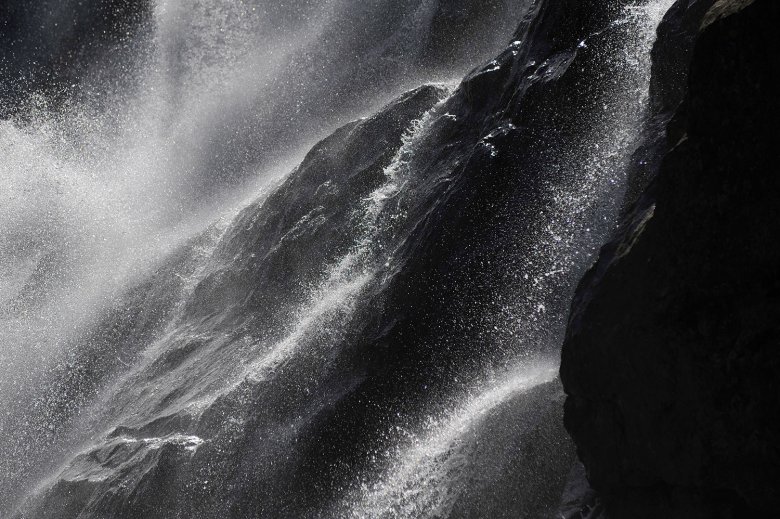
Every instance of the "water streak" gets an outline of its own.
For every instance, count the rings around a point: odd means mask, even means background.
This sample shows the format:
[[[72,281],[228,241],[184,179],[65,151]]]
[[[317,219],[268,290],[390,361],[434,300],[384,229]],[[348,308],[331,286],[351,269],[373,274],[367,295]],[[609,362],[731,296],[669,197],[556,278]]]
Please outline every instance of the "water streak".
[[[527,256],[506,260],[516,266],[515,278],[524,291],[510,285],[496,295],[500,314],[479,317],[486,329],[480,339],[495,342],[496,348],[507,352],[504,364],[516,363],[531,351],[540,349],[538,343],[560,344],[567,304],[560,305],[561,293],[571,294],[575,284],[615,225],[624,190],[626,165],[639,133],[647,104],[650,79],[650,51],[655,38],[655,29],[674,0],[652,0],[645,4],[628,5],[610,30],[617,31],[620,48],[605,66],[613,71],[615,81],[603,96],[603,110],[582,123],[592,128],[587,140],[566,150],[555,149],[556,160],[549,166],[563,182],[549,185],[548,202],[533,226],[522,230],[523,239],[530,244]],[[448,517],[469,488],[469,476],[478,460],[474,459],[473,442],[484,419],[493,409],[510,403],[529,387],[554,380],[556,367],[529,367],[527,359],[506,378],[489,374],[480,390],[465,392],[444,406],[434,404],[432,414],[423,415],[407,434],[408,441],[399,440],[397,448],[380,456],[377,462],[382,468],[378,475],[360,476],[336,508],[355,517],[400,517],[421,518]],[[582,53],[590,43],[587,39],[579,44]],[[561,312],[549,312],[548,308],[561,308]],[[492,453],[498,463],[502,453]],[[495,368],[499,373],[507,369],[500,365]],[[518,300],[516,293],[527,294]]]

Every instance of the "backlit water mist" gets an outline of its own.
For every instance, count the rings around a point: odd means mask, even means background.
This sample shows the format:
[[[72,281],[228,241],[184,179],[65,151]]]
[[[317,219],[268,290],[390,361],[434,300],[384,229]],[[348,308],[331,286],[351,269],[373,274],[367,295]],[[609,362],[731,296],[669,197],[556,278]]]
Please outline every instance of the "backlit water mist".
[[[574,455],[559,429],[557,355],[574,286],[614,227],[624,197],[626,168],[645,116],[650,78],[650,52],[657,25],[672,0],[613,6],[564,38],[550,36],[554,10],[543,1],[440,2],[434,0],[289,2],[167,1],[145,4],[110,24],[99,42],[89,30],[88,12],[125,12],[108,1],[9,7],[17,31],[6,38],[0,143],[0,407],[0,515],[17,517],[466,517],[548,513]]]
[[[353,517],[450,517],[463,495],[485,493],[497,500],[493,505],[480,501],[482,507],[469,510],[473,515],[500,516],[518,488],[510,476],[492,478],[506,470],[507,447],[495,438],[519,436],[525,421],[536,418],[520,410],[513,416],[500,408],[515,406],[532,387],[552,382],[558,373],[554,356],[529,357],[530,342],[559,344],[565,324],[565,314],[547,311],[557,306],[556,299],[568,300],[576,283],[615,223],[625,187],[625,165],[638,135],[648,97],[650,78],[650,53],[657,25],[673,1],[662,0],[644,5],[629,5],[612,24],[619,29],[610,44],[616,52],[609,58],[614,82],[597,116],[580,122],[591,127],[589,138],[566,150],[557,149],[549,165],[563,181],[550,186],[549,199],[532,227],[521,230],[528,248],[522,256],[505,258],[515,270],[511,284],[495,288],[496,306],[487,310],[494,315],[468,315],[488,329],[479,338],[496,343],[504,352],[500,361],[478,385],[452,397],[444,406],[434,404],[432,412],[416,418],[419,422],[389,433],[394,439],[388,451],[376,453],[383,466],[379,477],[363,480],[348,496],[340,512]],[[522,299],[516,298],[522,284],[531,286]],[[590,40],[582,39],[579,47],[586,48]],[[469,516],[468,510],[454,513]]]

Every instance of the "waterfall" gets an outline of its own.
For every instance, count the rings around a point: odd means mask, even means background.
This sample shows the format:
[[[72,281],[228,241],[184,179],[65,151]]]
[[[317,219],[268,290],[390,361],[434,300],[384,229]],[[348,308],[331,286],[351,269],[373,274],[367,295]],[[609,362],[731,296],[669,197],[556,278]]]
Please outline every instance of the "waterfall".
[[[348,1],[279,3],[203,1],[193,2],[160,1],[154,4],[140,31],[127,27],[138,39],[120,41],[136,62],[95,61],[80,83],[65,86],[65,102],[57,104],[40,94],[28,98],[17,117],[0,121],[0,184],[4,202],[0,206],[0,342],[3,352],[0,375],[0,405],[9,411],[0,418],[3,441],[0,471],[10,482],[33,473],[30,437],[38,438],[39,450],[59,434],[61,417],[50,409],[58,398],[49,396],[52,372],[70,364],[70,354],[129,286],[135,286],[217,219],[227,220],[288,173],[314,141],[351,118],[371,112],[398,93],[429,78],[428,67],[400,45],[403,20],[390,20],[387,26],[368,27],[376,36],[361,48],[356,47],[355,17],[385,22],[395,12],[392,3],[378,2],[360,12]],[[509,2],[496,2],[482,18],[499,22],[494,32],[462,45],[469,53],[450,56],[450,66],[435,73],[445,79],[461,75],[465,69],[492,52],[518,7]],[[47,28],[77,26],[80,14],[84,9],[62,5],[61,9],[31,8],[28,17],[46,17]],[[347,53],[358,55],[352,71],[332,62],[332,56]],[[429,26],[415,27],[417,41],[433,40]],[[375,69],[354,81],[362,86],[348,93],[351,75]],[[35,402],[46,411],[28,411]],[[40,38],[59,37],[53,29]]]
[[[623,7],[610,24],[543,62],[524,62],[524,42],[505,43],[521,18],[539,7],[540,1],[440,2],[435,0],[288,2],[158,0],[123,44],[133,62],[95,58],[83,75],[53,94],[29,92],[13,115],[0,121],[0,183],[5,201],[0,207],[0,406],[0,486],[17,489],[0,496],[0,516],[45,517],[54,509],[98,517],[124,513],[147,517],[187,516],[460,517],[477,501],[533,491],[520,483],[509,451],[528,447],[538,415],[557,410],[557,355],[573,287],[614,228],[625,192],[627,162],[639,135],[647,103],[654,29],[673,0],[652,0]],[[498,268],[508,279],[487,288],[492,304],[471,306],[453,323],[442,318],[435,344],[396,330],[428,310],[403,299],[416,272],[430,267],[423,258],[436,217],[456,196],[461,174],[474,164],[500,160],[513,149],[500,141],[526,131],[508,120],[519,89],[508,94],[509,104],[479,108],[471,83],[485,80],[498,99],[508,70],[541,85],[581,57],[611,72],[582,87],[580,129],[529,152],[540,165],[532,198],[494,206],[505,235],[518,237]],[[451,340],[481,344],[455,371],[454,382],[405,389],[402,374],[429,367],[420,358]],[[348,460],[337,440],[340,427],[359,439]],[[541,439],[539,453],[554,449],[557,439]]]
[[[563,155],[551,166],[565,181],[554,186],[546,206],[532,230],[523,230],[534,247],[528,257],[516,258],[518,274],[534,286],[524,301],[513,300],[511,289],[497,296],[513,306],[507,311],[510,322],[502,324],[521,342],[550,341],[559,344],[565,316],[547,314],[547,307],[562,289],[568,302],[576,283],[616,223],[626,183],[625,173],[629,158],[640,132],[648,101],[650,81],[650,54],[657,26],[674,0],[655,0],[647,3],[627,5],[612,25],[619,35],[611,44],[620,47],[610,64],[616,80],[608,90],[602,111],[591,121],[581,121],[592,128],[589,139],[570,149],[557,151]],[[405,427],[388,432],[395,444],[388,451],[376,453],[382,470],[360,477],[336,508],[336,514],[359,518],[378,517],[451,517],[458,500],[481,484],[496,485],[496,481],[481,482],[475,479],[478,465],[492,466],[495,474],[500,474],[504,446],[497,445],[498,452],[477,452],[476,442],[490,442],[485,423],[492,414],[502,420],[534,420],[534,416],[511,411],[530,389],[557,380],[556,360],[528,359],[521,351],[509,355],[478,387],[469,389],[429,414],[423,414]],[[517,426],[509,421],[498,427],[520,434]],[[590,43],[586,38],[579,45],[583,49]],[[520,492],[518,488],[509,487],[507,493]],[[499,410],[509,406],[509,413]]]

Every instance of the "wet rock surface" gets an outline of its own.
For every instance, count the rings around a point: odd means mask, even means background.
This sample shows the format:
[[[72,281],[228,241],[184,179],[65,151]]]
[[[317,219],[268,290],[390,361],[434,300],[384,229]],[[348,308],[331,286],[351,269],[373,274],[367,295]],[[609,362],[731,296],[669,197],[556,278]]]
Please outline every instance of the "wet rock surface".
[[[605,503],[610,518],[641,518],[754,517],[772,515],[779,505],[776,489],[780,476],[777,379],[780,373],[778,303],[780,252],[776,244],[779,185],[776,170],[779,77],[776,32],[780,7],[775,1],[720,1],[705,15],[692,58],[687,94],[668,131],[672,149],[664,155],[659,172],[623,224],[617,239],[603,249],[600,260],[578,288],[564,347],[561,374],[567,394],[565,418],[591,482]]]

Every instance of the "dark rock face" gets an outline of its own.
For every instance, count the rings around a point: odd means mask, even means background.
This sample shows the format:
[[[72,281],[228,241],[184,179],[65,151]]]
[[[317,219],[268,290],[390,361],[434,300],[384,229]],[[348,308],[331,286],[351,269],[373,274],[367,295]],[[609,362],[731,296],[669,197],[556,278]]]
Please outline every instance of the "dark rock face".
[[[780,213],[776,202],[780,189],[774,157],[778,144],[780,68],[775,57],[780,50],[775,33],[780,17],[780,3],[769,1],[722,1],[708,12],[693,55],[687,96],[668,132],[674,147],[664,158],[659,173],[578,290],[564,348],[561,374],[568,396],[564,418],[594,487],[604,498],[611,518],[759,517],[774,514],[780,505],[776,486],[780,480],[780,430],[776,416],[780,409],[778,340],[780,336],[780,251],[776,243]]]

